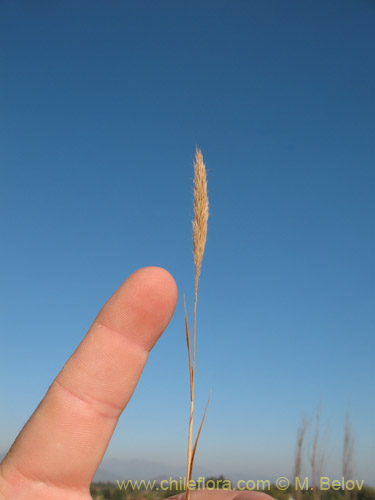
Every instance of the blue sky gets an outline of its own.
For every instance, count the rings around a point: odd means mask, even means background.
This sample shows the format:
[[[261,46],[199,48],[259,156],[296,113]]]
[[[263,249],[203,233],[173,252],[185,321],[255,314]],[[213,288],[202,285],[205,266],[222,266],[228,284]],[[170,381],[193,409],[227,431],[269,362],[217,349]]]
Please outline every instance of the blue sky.
[[[175,276],[180,295],[174,319],[153,352],[137,390],[114,435],[106,457],[147,459],[173,464],[185,464],[188,414],[188,377],[182,300],[184,292],[191,312],[194,291],[191,234],[193,161],[196,144],[201,148],[207,165],[211,213],[199,294],[197,342],[197,415],[202,412],[210,389],[213,393],[196,463],[217,473],[235,471],[254,477],[291,475],[296,432],[302,411],[311,414],[321,402],[323,427],[329,429],[327,473],[339,476],[345,411],[350,406],[356,443],[356,467],[359,478],[374,483],[375,440],[374,357],[375,241],[374,232],[375,146],[374,2],[369,0],[209,1],[67,1],[62,4],[38,0],[32,2],[7,0],[0,3],[0,216],[1,220],[0,355],[0,450],[6,450],[94,319],[101,306],[131,272],[145,265],[163,266]]]

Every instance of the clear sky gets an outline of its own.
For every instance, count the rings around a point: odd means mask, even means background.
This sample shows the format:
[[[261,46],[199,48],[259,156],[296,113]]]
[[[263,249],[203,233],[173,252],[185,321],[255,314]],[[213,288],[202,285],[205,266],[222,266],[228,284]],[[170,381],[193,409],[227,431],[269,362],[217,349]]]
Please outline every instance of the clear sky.
[[[292,472],[296,432],[302,412],[310,415],[322,404],[322,430],[327,429],[328,473],[340,475],[345,410],[350,407],[356,444],[356,467],[359,478],[374,483],[375,443],[374,353],[375,247],[374,225],[375,207],[375,3],[370,0],[319,0],[111,1],[85,0],[64,2],[5,0],[0,2],[0,210],[1,225],[0,294],[0,450],[5,452],[66,360],[86,332],[101,306],[131,272],[145,265],[165,266],[175,278],[180,294],[175,316],[152,354],[139,385],[108,450],[107,457],[147,459],[170,464],[185,464],[189,400],[187,359],[182,299],[185,292],[191,317],[194,284],[191,234],[193,161],[196,144],[201,148],[207,166],[211,211],[199,293],[197,341],[197,417],[202,413],[210,388],[213,395],[197,455],[197,464],[216,473],[243,472],[250,477],[288,475]]]

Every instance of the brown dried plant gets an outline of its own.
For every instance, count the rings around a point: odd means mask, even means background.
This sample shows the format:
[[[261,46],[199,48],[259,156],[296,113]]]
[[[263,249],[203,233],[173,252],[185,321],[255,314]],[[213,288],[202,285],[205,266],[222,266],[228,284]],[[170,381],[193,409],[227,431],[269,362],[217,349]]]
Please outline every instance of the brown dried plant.
[[[313,500],[321,500],[321,494],[320,483],[324,468],[326,460],[326,451],[325,447],[327,443],[327,437],[322,439],[321,440],[320,432],[321,406],[319,403],[315,416],[315,427],[313,437],[312,449],[310,459],[312,479],[313,485]]]
[[[349,409],[348,409],[345,416],[344,438],[343,457],[343,476],[346,481],[353,479],[353,466],[354,444],[354,439],[353,435],[351,422]],[[347,488],[345,488],[345,500],[350,500],[356,496],[357,491],[351,491]]]
[[[302,459],[303,447],[308,426],[308,422],[306,416],[302,415],[302,420],[297,432],[297,441],[295,462],[294,475],[295,490],[296,496],[296,500],[302,500],[302,488],[297,484],[301,485],[301,481]]]
[[[194,217],[192,226],[193,228],[193,249],[195,269],[195,288],[194,313],[193,354],[191,351],[191,343],[186,308],[186,302],[184,298],[186,335],[189,361],[190,387],[190,410],[188,442],[187,478],[186,487],[186,500],[190,499],[190,482],[192,477],[193,465],[198,441],[208,407],[210,396],[209,398],[206,407],[195,441],[194,446],[192,445],[193,433],[194,399],[195,363],[196,327],[198,285],[202,262],[207,236],[207,224],[209,212],[209,205],[207,193],[207,180],[206,171],[201,152],[197,147],[194,166]]]

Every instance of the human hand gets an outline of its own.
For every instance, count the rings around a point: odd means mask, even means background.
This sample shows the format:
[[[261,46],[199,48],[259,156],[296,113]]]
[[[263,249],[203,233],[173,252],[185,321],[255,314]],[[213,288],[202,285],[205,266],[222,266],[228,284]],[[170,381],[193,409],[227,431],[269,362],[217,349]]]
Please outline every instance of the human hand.
[[[101,310],[84,338],[49,388],[45,396],[21,432],[0,466],[0,500],[86,500],[90,498],[89,486],[105,452],[120,415],[130,399],[145,365],[149,352],[170,321],[177,301],[177,287],[171,275],[163,269],[152,267],[141,269],[129,277],[107,302]]]
[[[0,500],[90,500],[89,487],[107,447],[119,417],[130,399],[145,365],[149,352],[170,321],[177,302],[177,287],[171,275],[161,268],[150,267],[141,269],[129,277],[107,302],[101,310],[84,338],[49,388],[44,398],[20,433],[0,466]],[[210,500],[215,496],[215,500],[257,500],[259,495],[270,498],[265,494],[229,492],[197,491],[192,494],[192,500]]]

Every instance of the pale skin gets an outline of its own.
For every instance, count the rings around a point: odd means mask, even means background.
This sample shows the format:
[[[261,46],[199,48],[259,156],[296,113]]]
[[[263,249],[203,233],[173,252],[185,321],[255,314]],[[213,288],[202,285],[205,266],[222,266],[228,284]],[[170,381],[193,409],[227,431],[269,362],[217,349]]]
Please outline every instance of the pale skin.
[[[49,388],[44,398],[18,436],[11,449],[0,465],[0,500],[90,500],[89,486],[104,454],[120,416],[131,397],[147,360],[149,352],[167,326],[174,312],[177,300],[177,287],[171,275],[163,269],[155,267],[142,268],[130,276],[104,305],[84,338]],[[195,500],[270,500],[268,495],[255,492],[221,491],[194,491],[191,496]]]

